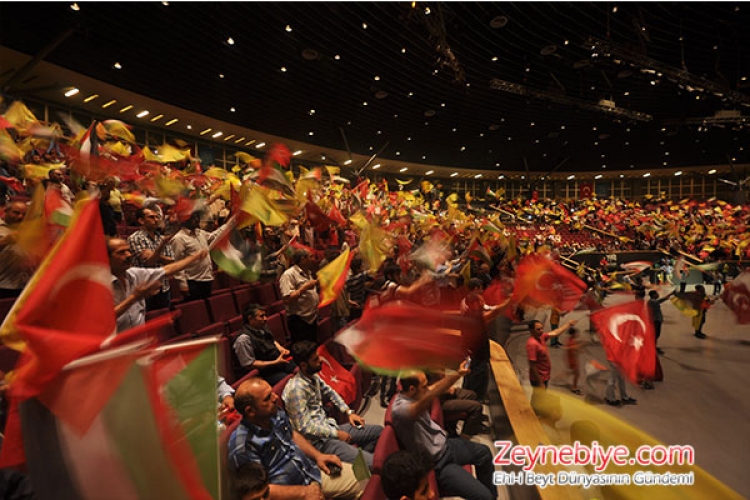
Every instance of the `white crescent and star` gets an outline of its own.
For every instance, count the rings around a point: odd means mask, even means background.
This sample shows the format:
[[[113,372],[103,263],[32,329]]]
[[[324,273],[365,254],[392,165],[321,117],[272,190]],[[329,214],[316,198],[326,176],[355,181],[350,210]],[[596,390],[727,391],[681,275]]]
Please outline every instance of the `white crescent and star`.
[[[614,338],[619,342],[622,343],[623,341],[619,334],[619,327],[626,322],[630,321],[634,321],[639,324],[644,333],[646,330],[646,326],[641,317],[635,314],[625,313],[623,314],[616,314],[609,320],[609,329]],[[631,343],[635,348],[637,350],[643,346],[643,336],[638,336],[634,335]]]
[[[62,288],[72,281],[81,280],[87,280],[98,284],[102,286],[111,294],[111,283],[112,275],[109,267],[101,263],[93,262],[82,263],[70,269],[58,279],[50,292],[49,299],[52,300],[57,296]]]

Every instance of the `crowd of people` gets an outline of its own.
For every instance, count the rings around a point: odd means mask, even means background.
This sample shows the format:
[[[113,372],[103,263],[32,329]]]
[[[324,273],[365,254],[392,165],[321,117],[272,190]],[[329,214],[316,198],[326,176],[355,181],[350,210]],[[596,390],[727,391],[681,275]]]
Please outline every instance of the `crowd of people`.
[[[411,301],[426,307],[449,309],[469,318],[485,339],[466,361],[449,373],[410,372],[399,379],[381,376],[380,403],[391,408],[394,431],[406,450],[390,456],[382,471],[383,489],[389,498],[428,498],[427,470],[434,469],[441,494],[473,499],[496,498],[491,451],[470,438],[490,430],[483,423],[482,403],[486,402],[490,369],[487,327],[503,312],[518,320],[523,317],[523,304],[510,304],[517,265],[522,256],[537,252],[555,260],[587,249],[562,237],[585,232],[597,241],[594,249],[608,253],[629,249],[664,250],[664,261],[652,263],[667,278],[673,275],[679,254],[690,254],[710,262],[750,257],[749,206],[731,206],[719,200],[674,202],[651,199],[640,202],[612,199],[553,200],[505,199],[489,191],[483,199],[458,203],[458,195],[426,180],[415,190],[405,190],[402,182],[392,192],[387,181],[345,180],[337,168],[301,170],[296,179],[282,151],[263,162],[240,157],[234,173],[202,168],[186,151],[178,161],[141,160],[133,169],[134,143],[115,160],[114,146],[124,140],[103,132],[110,149],[101,151],[110,163],[94,165],[77,150],[50,141],[43,153],[38,149],[3,157],[2,222],[0,226],[0,298],[18,297],[41,260],[39,248],[50,248],[65,227],[77,197],[98,197],[110,262],[118,332],[144,324],[147,312],[169,307],[175,282],[186,301],[210,298],[218,261],[208,254],[229,230],[239,235],[239,261],[245,270],[255,266],[255,279],[278,282],[291,339],[283,346],[267,328],[265,304],[243,304],[243,325],[231,342],[238,376],[259,370],[234,391],[219,380],[219,401],[225,414],[237,410],[241,421],[228,442],[228,464],[239,498],[356,498],[362,493],[352,468],[359,455],[372,469],[372,453],[384,427],[367,423],[318,374],[322,365],[317,353],[320,296],[318,271],[346,250],[355,253],[332,306],[336,329],[358,319],[368,307],[393,301]],[[561,322],[558,309],[547,334],[540,321],[531,321],[527,347],[530,385],[543,389],[549,384],[551,366],[547,342],[571,331],[576,321]],[[646,292],[638,273],[611,272],[605,264],[599,269],[574,266],[599,304],[608,291]],[[446,412],[464,413],[462,428],[439,425],[428,412],[436,397]],[[634,404],[622,379],[611,380],[605,399],[610,404]],[[574,378],[570,390],[579,395],[575,329],[564,346]],[[658,337],[661,329],[660,303],[668,299],[651,290],[648,304]],[[349,421],[340,424],[325,414],[326,403],[338,409]],[[503,289],[502,299],[488,303],[486,292],[494,284]],[[695,334],[701,339],[706,307],[699,306]],[[272,387],[289,376],[280,400]],[[711,301],[699,285],[700,301]],[[466,472],[465,464],[474,464],[476,475]],[[243,226],[240,213],[252,221]]]

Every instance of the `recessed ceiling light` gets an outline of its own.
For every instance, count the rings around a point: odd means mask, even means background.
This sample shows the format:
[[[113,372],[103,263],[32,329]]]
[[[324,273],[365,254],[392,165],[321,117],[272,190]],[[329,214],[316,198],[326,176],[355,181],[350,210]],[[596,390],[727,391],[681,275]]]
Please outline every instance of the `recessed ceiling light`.
[[[236,108],[235,107],[231,107],[230,110],[230,112],[234,113],[236,112]]]
[[[495,165],[496,167],[500,167],[500,163],[496,163]]]
[[[293,156],[299,156],[304,151],[300,150],[298,150],[293,153]]]
[[[618,9],[617,5],[616,7],[615,5],[612,9],[612,13],[617,13]]]
[[[406,52],[406,48],[402,48],[401,51],[402,54],[405,54]]]
[[[288,69],[284,66],[283,65],[280,69],[281,72],[286,72],[287,70]]]
[[[66,91],[64,95],[67,97],[70,97],[75,95],[79,93],[81,91],[77,88],[73,88]]]
[[[598,180],[602,178],[604,176],[601,174],[599,174],[595,176],[595,179]]]
[[[259,143],[255,146],[257,150],[258,149],[259,149],[265,146],[266,144],[265,142],[261,142]]]
[[[620,177],[621,179],[624,178],[624,174],[620,174]]]
[[[476,179],[481,178],[482,176],[481,172],[480,174],[477,174],[473,177]]]
[[[167,1],[163,1],[160,3],[164,6],[169,6],[169,2]]]
[[[99,95],[98,94],[94,94],[87,97],[82,101],[85,103],[87,103],[99,97]]]
[[[159,114],[155,116],[149,121],[152,122],[152,123],[157,121],[164,117],[164,115],[163,114]]]
[[[424,160],[426,160],[426,155],[423,155],[422,158]]]
[[[491,61],[494,62],[498,61],[498,57],[497,56],[493,56],[495,57],[492,57]]]
[[[70,9],[74,11],[80,11],[80,6],[76,3],[74,3],[70,5]]]
[[[246,137],[243,136],[234,141],[236,142],[235,143],[237,144],[241,142],[245,141]]]
[[[233,134],[229,134],[231,135],[226,136],[224,140],[225,141],[227,141],[232,139],[236,136]]]
[[[315,109],[310,109],[308,113],[308,114],[312,116],[313,115],[316,113]]]
[[[525,176],[522,175],[521,178],[522,180],[525,179]]]
[[[712,169],[708,171],[708,174],[711,175],[716,173],[717,171],[716,169]]]
[[[340,58],[341,58],[339,54],[336,54],[334,57],[335,60],[340,60]]]
[[[117,102],[117,100],[113,99],[102,105],[102,108],[106,108],[105,109],[109,107]]]
[[[308,134],[309,136],[313,136],[314,135],[314,131],[309,131]]]
[[[398,156],[400,156],[401,153],[399,152],[401,151],[397,151],[396,154]]]
[[[371,168],[375,170],[380,168],[381,166],[381,164],[376,164]]]
[[[407,171],[408,169],[408,167],[404,167],[400,169],[401,174],[402,173]]]
[[[374,75],[374,80],[377,81],[381,80],[380,79],[380,77],[376,75],[375,77]]]
[[[565,44],[566,46],[569,45],[569,40],[565,40],[564,42],[564,46]]]
[[[351,161],[353,160],[349,159],[345,161],[344,164],[345,165],[349,165],[353,162]]]
[[[124,106],[126,107],[121,108],[119,112],[122,113],[123,113],[133,108],[135,106],[131,105]]]
[[[212,128],[207,128],[200,132],[201,137],[202,136],[210,132],[211,132]]]
[[[432,175],[434,172],[434,170],[430,170],[426,172],[425,171],[425,175]]]
[[[217,76],[221,79],[224,79],[225,77],[226,76],[222,73],[221,73]]]
[[[285,30],[287,32],[292,32],[293,30],[291,26],[290,25],[286,25]]]
[[[187,126],[186,124],[186,129],[188,130],[192,130],[192,125],[188,124]]]
[[[648,172],[642,175],[644,176],[642,177],[646,178],[650,177],[651,174]]]
[[[425,7],[424,11],[425,15],[430,15],[431,13],[431,11],[429,7]]]
[[[574,176],[576,175],[572,174],[568,176],[567,179],[568,180],[572,180],[576,177]]]
[[[459,175],[457,174],[459,173],[455,172],[451,174],[450,177],[455,177]]]
[[[139,118],[142,118],[148,115],[150,111],[144,110],[135,115]]]
[[[408,95],[408,97],[412,97],[414,94],[413,92],[409,92]]]
[[[673,174],[676,176],[680,176],[682,175],[682,171],[678,171]]]
[[[229,37],[226,42],[230,45],[234,45],[235,43],[234,39],[231,37]]]
[[[115,62],[113,66],[113,68],[118,70],[122,69],[122,66],[120,62]]]
[[[368,26],[364,21],[362,24],[362,28],[365,29],[369,28],[368,27]]]
[[[212,135],[212,138],[217,138],[223,135],[223,132],[219,131],[218,131]]]
[[[461,152],[465,151],[466,149],[465,145],[464,147],[463,145],[460,149]]]
[[[365,106],[369,105],[368,104],[367,100],[366,102],[365,100],[362,105]]]
[[[321,158],[322,160],[326,160],[326,156],[325,154],[321,154]]]

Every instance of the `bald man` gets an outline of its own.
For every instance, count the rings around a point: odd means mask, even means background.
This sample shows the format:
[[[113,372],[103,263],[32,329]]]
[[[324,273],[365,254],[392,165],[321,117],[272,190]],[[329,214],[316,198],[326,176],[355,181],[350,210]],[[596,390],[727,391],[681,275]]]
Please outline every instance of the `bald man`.
[[[248,462],[261,463],[268,472],[270,487],[270,498],[286,500],[302,498],[306,500],[320,500],[327,498],[356,499],[362,493],[350,464],[343,464],[337,456],[322,453],[293,428],[285,411],[278,406],[278,397],[267,382],[260,378],[252,378],[239,386],[235,394],[234,406],[242,416],[242,422],[231,435],[228,448],[229,452],[228,463],[230,470],[235,471]]]
[[[35,266],[15,240],[19,226],[26,214],[27,206],[24,202],[15,201],[6,205],[4,220],[0,220],[0,298],[7,298],[18,297],[34,272]]]

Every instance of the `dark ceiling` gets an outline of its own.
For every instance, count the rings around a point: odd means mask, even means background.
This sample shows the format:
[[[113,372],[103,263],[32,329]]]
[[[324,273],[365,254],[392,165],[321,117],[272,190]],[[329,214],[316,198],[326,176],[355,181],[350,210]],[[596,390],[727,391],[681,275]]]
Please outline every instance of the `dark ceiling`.
[[[352,151],[367,156],[382,149],[381,158],[436,165],[488,169],[547,171],[615,170],[721,164],[750,161],[746,146],[750,124],[734,116],[723,119],[712,118],[722,109],[749,113],[750,99],[750,5],[738,2],[552,3],[406,3],[363,3],[81,2],[77,12],[68,3],[4,2],[0,4],[0,44],[34,56],[68,28],[76,27],[44,60],[114,85],[224,121],[297,140],[345,151],[344,134]],[[605,45],[594,45],[588,37],[599,39]],[[499,90],[493,79],[507,82]]]

